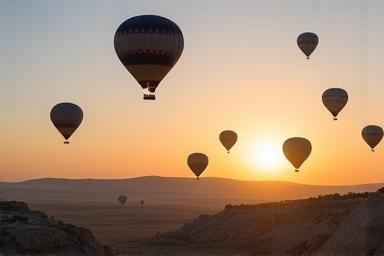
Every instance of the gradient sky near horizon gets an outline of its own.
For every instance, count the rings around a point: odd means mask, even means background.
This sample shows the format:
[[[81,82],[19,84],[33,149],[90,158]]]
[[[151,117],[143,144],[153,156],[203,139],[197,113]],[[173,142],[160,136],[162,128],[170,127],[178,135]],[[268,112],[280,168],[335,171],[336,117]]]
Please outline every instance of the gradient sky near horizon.
[[[2,0],[0,4],[0,119],[0,180],[21,180],[46,177],[81,178],[124,178],[147,175],[193,177],[186,164],[186,158],[190,152],[204,152],[210,157],[210,163],[203,176],[215,176],[249,180],[283,180],[313,184],[347,184],[384,182],[384,145],[379,145],[375,153],[371,152],[360,136],[362,127],[369,124],[384,125],[384,71],[384,32],[384,1],[375,0],[294,0],[190,1],[168,0],[96,1]],[[119,61],[113,48],[113,37],[117,28],[126,18],[142,14],[157,14],[171,19],[179,25],[184,34],[185,48],[180,60],[158,87],[156,102],[142,101],[142,89]],[[72,137],[70,145],[63,145],[63,139],[53,126],[49,118],[50,108],[61,101],[74,102],[83,108],[85,116],[82,125]],[[305,137],[312,141],[313,151],[298,173],[293,172],[293,167],[284,158],[281,148],[284,139],[295,136]],[[336,123],[321,103],[321,92],[330,87],[342,87],[349,92],[350,100]],[[296,45],[297,34],[311,30],[319,35],[320,42],[311,59],[307,61]],[[218,132],[225,129],[235,130],[239,135],[239,141],[228,156],[218,140]],[[263,155],[267,151],[273,162],[266,163]]]

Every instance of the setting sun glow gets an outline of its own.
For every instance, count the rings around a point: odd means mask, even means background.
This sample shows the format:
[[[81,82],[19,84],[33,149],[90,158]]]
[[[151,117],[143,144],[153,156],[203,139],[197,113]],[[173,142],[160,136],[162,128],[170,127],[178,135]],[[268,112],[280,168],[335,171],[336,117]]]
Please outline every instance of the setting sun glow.
[[[264,142],[257,143],[251,151],[251,161],[253,165],[262,171],[269,172],[273,172],[277,171],[282,164],[282,160],[283,158],[281,148],[279,144],[272,141],[262,141]]]

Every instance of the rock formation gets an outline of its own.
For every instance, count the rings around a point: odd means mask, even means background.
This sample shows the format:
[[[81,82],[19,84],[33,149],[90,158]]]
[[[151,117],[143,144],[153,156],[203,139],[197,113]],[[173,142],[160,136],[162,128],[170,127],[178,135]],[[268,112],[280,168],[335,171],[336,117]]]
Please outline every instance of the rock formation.
[[[96,241],[89,230],[64,223],[58,219],[50,218],[42,212],[34,211],[30,210],[28,206],[24,202],[4,201],[0,203],[0,255],[47,255],[72,256],[79,255],[106,256],[108,250]]]
[[[202,215],[191,223],[187,223],[179,230],[158,235],[146,240],[120,244],[114,248],[117,254],[128,255],[157,255],[152,252],[164,253],[160,255],[281,255],[384,255],[384,190],[382,189],[375,193],[351,193],[341,196],[337,194],[322,196],[316,198],[250,205],[227,206],[222,212],[212,216]]]

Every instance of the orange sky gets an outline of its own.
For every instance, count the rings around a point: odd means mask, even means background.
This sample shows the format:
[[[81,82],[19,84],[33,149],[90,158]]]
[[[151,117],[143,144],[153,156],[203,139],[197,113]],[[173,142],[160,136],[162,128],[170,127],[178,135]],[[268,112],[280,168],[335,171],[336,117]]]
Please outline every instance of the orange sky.
[[[280,1],[243,1],[241,5],[234,5],[234,1],[195,1],[188,3],[173,1],[117,1],[85,1],[81,3],[4,1],[0,3],[0,25],[5,41],[0,44],[1,66],[0,73],[0,112],[3,124],[0,129],[0,180],[21,180],[40,177],[93,178],[122,178],[147,175],[176,176],[193,176],[185,163],[190,152],[204,152],[210,157],[210,164],[203,175],[257,180],[272,179],[314,184],[348,184],[378,182],[384,182],[384,149],[382,144],[373,154],[360,137],[361,129],[369,123],[383,125],[383,72],[384,52],[378,47],[384,44],[382,8],[384,4],[380,1],[323,1]],[[143,102],[141,88],[120,63],[113,50],[113,35],[118,25],[131,16],[148,13],[162,15],[175,21],[184,32],[185,48],[179,62],[158,87],[156,102]],[[63,140],[49,120],[49,112],[52,106],[61,101],[71,101],[82,107],[85,115],[83,123],[71,139],[71,145],[63,145]],[[294,136],[303,136],[312,141],[313,153],[303,165],[300,173],[294,173],[293,168],[283,157],[281,146],[285,139]],[[351,98],[336,123],[321,103],[321,94],[327,88],[336,86],[346,89]],[[296,36],[303,31],[313,31],[319,35],[320,43],[309,62],[296,46]],[[218,132],[225,129],[235,130],[239,135],[239,141],[228,156],[218,140]],[[271,151],[273,162],[263,161],[263,151]]]

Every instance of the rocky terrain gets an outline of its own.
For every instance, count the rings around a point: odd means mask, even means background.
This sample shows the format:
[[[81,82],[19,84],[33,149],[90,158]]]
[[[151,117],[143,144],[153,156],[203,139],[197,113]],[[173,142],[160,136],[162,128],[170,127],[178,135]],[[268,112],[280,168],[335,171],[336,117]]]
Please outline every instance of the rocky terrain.
[[[379,191],[371,193],[350,193],[342,196],[336,194],[307,199],[258,204],[254,205],[241,205],[237,206],[227,205],[223,211],[212,216],[202,215],[190,223],[184,225],[180,230],[160,234],[149,239],[118,244],[113,247],[116,255],[257,255],[384,255],[384,194]]]
[[[103,256],[110,255],[108,248],[104,247],[95,240],[92,234],[89,230],[64,223],[57,219],[51,218],[41,212],[31,210],[28,205],[22,202],[8,201],[2,201],[0,204],[0,255],[56,255],[61,256],[78,255]]]

